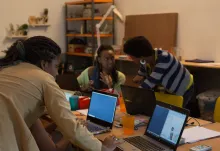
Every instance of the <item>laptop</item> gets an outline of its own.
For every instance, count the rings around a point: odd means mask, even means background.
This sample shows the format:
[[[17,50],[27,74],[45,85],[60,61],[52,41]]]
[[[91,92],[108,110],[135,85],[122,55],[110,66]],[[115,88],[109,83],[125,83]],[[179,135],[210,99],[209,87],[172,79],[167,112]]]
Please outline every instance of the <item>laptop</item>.
[[[134,115],[139,114],[145,115],[147,116],[151,116],[155,107],[156,103],[156,100],[154,91],[147,89],[140,88],[123,85],[121,85],[121,89],[125,104],[126,109],[128,114]]]
[[[115,114],[117,104],[118,96],[114,94],[111,94],[94,90],[92,93],[92,94],[88,111],[87,120],[87,127],[89,131],[95,135],[111,131],[113,125]]]
[[[120,149],[124,151],[175,151],[177,147],[179,142],[186,123],[188,118],[189,112],[188,110],[177,107],[159,102],[158,102],[155,108],[152,116],[150,119],[144,135],[140,136],[136,136],[132,137],[124,138],[124,143],[119,146]]]

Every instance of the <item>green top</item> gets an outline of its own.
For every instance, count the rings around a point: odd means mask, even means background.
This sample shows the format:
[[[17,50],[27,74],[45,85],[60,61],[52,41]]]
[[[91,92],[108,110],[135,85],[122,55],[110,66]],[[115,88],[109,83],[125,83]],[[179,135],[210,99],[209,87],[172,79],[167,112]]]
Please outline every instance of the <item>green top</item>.
[[[84,86],[89,84],[89,76],[88,72],[90,67],[89,67],[83,71],[80,75],[80,76],[77,77],[78,82],[80,86]],[[126,79],[125,75],[121,72],[120,71],[116,71],[118,72],[118,81],[114,86],[114,90],[118,91],[116,92],[121,92],[121,90],[120,85],[125,83]]]

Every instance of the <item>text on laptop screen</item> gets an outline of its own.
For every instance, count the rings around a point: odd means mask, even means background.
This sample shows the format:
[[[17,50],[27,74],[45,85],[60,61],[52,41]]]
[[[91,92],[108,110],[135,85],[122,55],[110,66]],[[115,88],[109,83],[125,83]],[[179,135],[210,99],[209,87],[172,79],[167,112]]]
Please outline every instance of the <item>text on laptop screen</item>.
[[[111,123],[113,122],[114,118],[115,111],[117,103],[117,97],[116,97],[109,95],[104,94],[95,92],[92,93],[92,95],[89,110],[88,115],[95,118]]]
[[[182,129],[183,125],[185,121],[186,115],[169,109],[167,108],[162,107],[158,105],[157,104],[153,114],[147,130],[147,133],[151,133],[150,134],[160,138],[169,143],[176,145]]]

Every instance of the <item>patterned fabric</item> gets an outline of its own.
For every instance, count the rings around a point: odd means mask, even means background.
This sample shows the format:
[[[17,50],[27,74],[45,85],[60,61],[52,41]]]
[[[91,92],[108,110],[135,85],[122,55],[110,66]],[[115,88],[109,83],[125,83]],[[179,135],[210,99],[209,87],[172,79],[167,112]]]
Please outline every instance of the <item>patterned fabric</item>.
[[[149,88],[151,89],[160,84],[167,90],[171,93],[174,94],[183,96],[190,84],[190,74],[188,70],[171,54],[165,51],[158,50],[156,53],[157,56],[156,63],[155,67],[149,77],[147,77],[141,87],[145,88]],[[147,73],[148,71],[146,67],[141,67],[139,71],[138,70],[139,75],[143,75]]]

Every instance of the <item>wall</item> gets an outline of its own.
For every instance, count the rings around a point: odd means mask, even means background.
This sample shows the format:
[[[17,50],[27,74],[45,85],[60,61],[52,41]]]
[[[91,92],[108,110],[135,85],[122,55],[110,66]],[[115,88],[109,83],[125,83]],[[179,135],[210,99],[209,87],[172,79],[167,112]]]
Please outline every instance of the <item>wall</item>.
[[[142,14],[152,13],[179,12],[178,33],[178,46],[181,50],[181,53],[185,59],[199,58],[204,59],[212,59],[220,62],[220,51],[218,50],[220,47],[220,20],[218,16],[220,13],[219,5],[220,7],[220,0],[183,0],[185,1],[169,0],[115,0],[117,7],[121,11],[123,15]],[[0,29],[0,50],[6,49],[13,41],[5,39],[6,33],[6,28],[8,28],[10,23],[17,24],[27,23],[28,16],[33,15],[38,15],[45,8],[49,8],[49,23],[52,25],[47,30],[43,29],[33,29],[29,32],[29,36],[39,35],[43,35],[48,36],[55,40],[61,47],[64,53],[65,45],[65,39],[64,32],[65,34],[64,19],[64,3],[72,0],[38,0],[40,1],[32,0],[2,0],[0,7],[0,16],[1,20]],[[124,33],[124,28],[123,24],[117,21],[116,24],[116,38],[117,44],[121,44]]]
[[[0,16],[1,20],[0,29],[0,50],[4,50],[14,42],[14,40],[9,40],[5,38],[6,36],[6,28],[9,28],[9,23],[18,24],[28,23],[28,17],[31,16],[38,16],[42,12],[44,8],[48,8],[49,10],[49,24],[52,24],[51,25],[47,30],[44,28],[31,28],[28,36],[41,35],[47,36],[51,38],[57,42],[61,47],[64,52],[65,50],[65,39],[64,14],[65,16],[64,9],[64,3],[69,0],[37,0],[39,1],[33,0],[3,0],[1,1],[0,10]]]
[[[220,7],[220,0],[115,0],[117,7],[121,13],[125,16],[126,15],[139,14],[158,13],[175,12],[179,13],[178,30],[177,44],[183,58],[188,59],[200,58],[203,59],[212,59],[216,61],[220,62],[220,20],[219,16],[220,12],[219,5]],[[121,44],[124,33],[124,28],[123,24],[117,21],[116,23],[117,39],[117,44]]]

